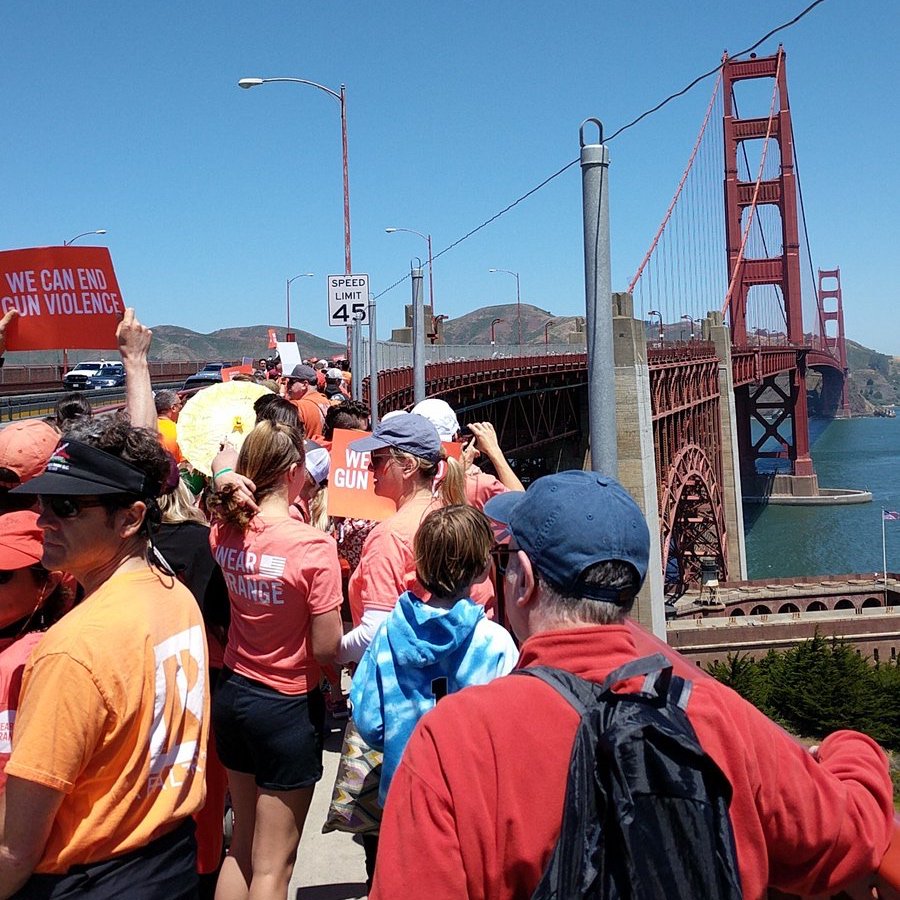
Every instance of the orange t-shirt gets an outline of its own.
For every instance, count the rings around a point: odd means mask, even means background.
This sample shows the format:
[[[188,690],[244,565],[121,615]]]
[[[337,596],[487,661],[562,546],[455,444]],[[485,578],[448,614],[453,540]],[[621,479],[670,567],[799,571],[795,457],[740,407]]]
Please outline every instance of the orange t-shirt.
[[[170,453],[175,459],[176,463],[180,463],[184,460],[177,441],[177,427],[176,423],[165,417],[158,417],[157,422],[160,442],[164,449]]]
[[[325,415],[331,404],[325,396],[317,391],[312,391],[300,399],[291,401],[296,407],[303,423],[306,439],[312,439],[321,437],[324,426]]]
[[[73,865],[103,861],[149,844],[202,807],[209,721],[209,696],[204,628],[197,602],[183,584],[147,567],[133,572],[118,572],[44,634],[26,667],[7,774],[59,790],[64,793],[36,872],[63,874]]]
[[[370,609],[389,611],[393,609],[400,595],[408,589],[427,602],[430,594],[417,580],[413,544],[418,527],[427,514],[441,506],[440,500],[434,498],[428,503],[413,499],[392,516],[376,525],[365,540],[359,562],[348,583],[348,592],[353,626],[359,625],[365,610]],[[485,607],[489,617],[493,616],[496,595],[489,579],[473,586],[471,599]]]
[[[311,617],[340,609],[342,601],[341,580],[335,540],[329,536],[293,518],[266,520],[258,514],[244,533],[233,525],[213,524],[209,543],[225,577],[231,604],[231,620],[224,662],[227,667],[244,676],[267,685],[284,694],[299,695],[316,686],[320,678],[320,669],[311,652],[309,641]]]

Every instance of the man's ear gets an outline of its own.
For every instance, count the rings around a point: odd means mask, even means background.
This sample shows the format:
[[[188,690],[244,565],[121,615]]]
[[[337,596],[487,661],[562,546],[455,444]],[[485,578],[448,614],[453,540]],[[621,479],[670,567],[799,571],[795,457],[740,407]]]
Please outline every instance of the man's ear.
[[[118,531],[123,540],[136,536],[140,530],[148,512],[146,503],[142,501],[136,501],[129,506],[116,511],[116,518]]]
[[[520,567],[522,584],[519,597],[517,601],[521,607],[530,607],[536,598],[538,581],[529,558],[522,550],[516,550],[517,555]]]

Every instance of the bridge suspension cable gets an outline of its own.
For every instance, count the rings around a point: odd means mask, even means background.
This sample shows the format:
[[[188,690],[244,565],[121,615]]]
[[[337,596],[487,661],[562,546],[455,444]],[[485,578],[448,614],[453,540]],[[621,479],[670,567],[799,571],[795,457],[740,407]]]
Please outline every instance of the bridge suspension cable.
[[[695,324],[711,308],[716,308],[726,282],[725,258],[722,252],[723,207],[720,189],[723,158],[721,133],[722,105],[722,74],[720,69],[698,134],[678,186],[647,252],[628,286],[635,299],[636,313],[646,319],[651,313],[659,318],[659,333],[650,336],[655,339],[686,339],[698,336]]]

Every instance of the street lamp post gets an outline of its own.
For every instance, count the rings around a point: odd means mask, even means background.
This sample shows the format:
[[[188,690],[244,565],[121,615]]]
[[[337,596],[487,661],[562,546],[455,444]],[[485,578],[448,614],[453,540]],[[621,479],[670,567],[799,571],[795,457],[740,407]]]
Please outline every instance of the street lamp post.
[[[304,277],[314,277],[314,273],[302,273],[286,280],[286,311],[287,319],[286,328],[289,333],[291,326],[290,322],[291,300],[291,284],[298,279]]]
[[[80,238],[90,235],[104,235],[108,232],[104,229],[100,229],[83,232],[78,234],[72,238],[63,242],[63,246],[67,246],[70,245]],[[62,364],[64,374],[68,369],[68,365],[67,348],[63,348],[63,353]]]
[[[690,334],[690,339],[692,342],[695,338],[695,322],[700,321],[695,319],[688,314],[683,314],[681,317],[682,320],[686,320],[690,322],[691,329]]]
[[[425,234],[413,229],[401,227],[389,227],[384,230],[389,234],[400,232],[405,232],[415,234],[427,242],[428,258],[429,280],[429,301],[432,311],[432,318],[435,314],[433,283],[433,268],[432,245],[432,239],[431,234]]]
[[[104,235],[108,232],[104,229],[99,229],[97,230],[87,231],[79,234],[72,238],[63,242],[63,246],[67,246],[70,245],[80,238],[89,235]]]
[[[658,317],[659,323],[659,339],[660,343],[664,342],[664,329],[663,318],[661,312],[654,310],[648,310],[647,313],[648,317],[650,316],[654,316]]]
[[[520,293],[520,280],[519,273],[510,270],[498,268],[490,268],[489,272],[494,273],[499,272],[511,275],[516,278],[517,290],[517,297],[516,301],[517,307],[517,320],[518,342],[521,353],[523,343],[522,332],[521,306]]]
[[[490,327],[490,333],[491,335],[490,342],[492,346],[495,344],[495,326],[500,323],[506,321],[501,318],[496,318],[492,320]]]
[[[544,328],[545,336],[545,346],[549,346],[549,327],[553,324],[553,320],[548,320],[545,324]]]
[[[342,83],[337,92],[323,85],[310,80],[296,77],[272,77],[270,78],[243,78],[238,81],[238,86],[247,89],[267,83],[284,82],[303,84],[317,89],[336,99],[340,104],[343,177],[343,212],[345,263],[345,274],[352,273],[349,174],[346,99],[346,86]],[[347,330],[348,356],[349,358],[350,326]],[[351,365],[355,365],[357,360],[353,360]]]

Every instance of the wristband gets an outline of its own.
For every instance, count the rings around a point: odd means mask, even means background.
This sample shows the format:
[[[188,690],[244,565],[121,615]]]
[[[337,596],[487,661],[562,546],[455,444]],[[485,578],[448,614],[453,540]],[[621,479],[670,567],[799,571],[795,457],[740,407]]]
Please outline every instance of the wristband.
[[[212,475],[213,481],[221,475],[229,472],[233,472],[233,468],[229,467],[225,467]]]

